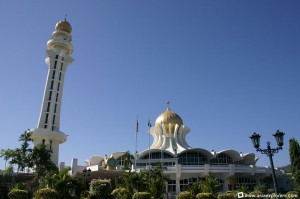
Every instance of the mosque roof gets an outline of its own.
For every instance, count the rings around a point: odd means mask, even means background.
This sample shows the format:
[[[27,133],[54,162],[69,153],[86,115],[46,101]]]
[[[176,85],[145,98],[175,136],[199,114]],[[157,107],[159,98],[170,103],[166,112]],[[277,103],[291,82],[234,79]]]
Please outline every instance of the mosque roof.
[[[58,31],[64,31],[70,33],[71,33],[72,29],[72,27],[68,21],[67,22],[66,17],[64,20],[60,21],[56,24],[55,29]]]

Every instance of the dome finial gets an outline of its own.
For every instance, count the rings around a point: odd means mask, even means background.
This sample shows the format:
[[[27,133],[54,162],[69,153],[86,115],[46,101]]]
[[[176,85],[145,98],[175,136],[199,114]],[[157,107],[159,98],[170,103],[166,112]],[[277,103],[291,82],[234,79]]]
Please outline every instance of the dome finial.
[[[167,108],[170,109],[170,101],[167,101]]]
[[[64,21],[67,21],[67,14],[65,14],[65,17]]]

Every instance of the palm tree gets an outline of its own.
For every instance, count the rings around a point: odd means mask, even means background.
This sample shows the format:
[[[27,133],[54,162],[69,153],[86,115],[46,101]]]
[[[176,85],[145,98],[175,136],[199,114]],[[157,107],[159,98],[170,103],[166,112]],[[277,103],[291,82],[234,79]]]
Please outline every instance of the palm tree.
[[[202,191],[206,193],[216,194],[218,191],[218,189],[220,185],[219,181],[218,181],[212,173],[209,173],[209,174],[206,179],[202,182],[200,186],[201,186]]]
[[[5,171],[7,166],[7,161],[13,157],[13,150],[9,149],[4,150],[6,149],[0,149],[0,157],[3,157],[5,161]]]

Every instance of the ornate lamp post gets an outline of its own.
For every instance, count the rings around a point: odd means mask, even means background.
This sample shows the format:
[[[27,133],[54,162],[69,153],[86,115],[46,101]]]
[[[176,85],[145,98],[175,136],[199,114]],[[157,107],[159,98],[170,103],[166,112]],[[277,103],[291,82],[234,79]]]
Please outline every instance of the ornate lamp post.
[[[90,176],[91,171],[90,167],[89,169],[84,169],[83,171],[83,175],[85,179],[85,190],[87,190],[88,184],[88,182],[87,181]]]
[[[274,185],[275,195],[276,193],[276,198],[278,198],[277,183],[276,178],[273,161],[273,158],[272,158],[275,153],[278,153],[279,150],[282,150],[283,142],[283,140],[285,133],[281,132],[278,129],[275,134],[272,135],[275,137],[277,144],[277,148],[271,148],[270,144],[271,144],[268,140],[267,145],[267,149],[261,149],[260,146],[260,138],[261,136],[255,132],[254,132],[250,138],[253,144],[253,145],[257,152],[262,152],[260,153],[265,154],[269,157],[270,161],[270,165],[272,170],[272,176]]]

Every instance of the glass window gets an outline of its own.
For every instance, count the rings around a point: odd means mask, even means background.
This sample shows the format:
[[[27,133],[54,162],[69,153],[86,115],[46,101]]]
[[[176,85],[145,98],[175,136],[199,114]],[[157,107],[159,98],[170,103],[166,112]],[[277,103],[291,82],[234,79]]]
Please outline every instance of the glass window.
[[[56,104],[55,102],[54,113],[56,113],[57,106],[57,102]]]
[[[53,80],[55,77],[55,70],[53,70],[52,77]]]
[[[50,89],[52,90],[53,89],[54,81],[51,81]]]
[[[51,100],[52,95],[52,91],[50,91],[49,94],[48,100]]]
[[[60,82],[58,82],[57,91],[59,91],[60,87]]]
[[[58,55],[57,56],[56,54],[55,59],[58,59]]]
[[[61,63],[61,72],[63,69],[63,63]]]
[[[59,74],[59,82],[61,79],[61,71]]]
[[[55,61],[54,64],[54,69],[56,69],[57,63],[57,61]]]
[[[47,112],[49,112],[50,108],[51,102],[48,102],[47,108]]]
[[[49,123],[48,122],[48,113],[46,113],[45,120],[45,124]]]
[[[58,94],[57,92],[56,97],[56,103],[58,100],[59,92]]]
[[[53,115],[52,125],[54,125],[55,121],[55,115]]]
[[[229,155],[221,153],[220,155],[219,153],[216,157],[216,158],[211,159],[210,164],[213,165],[224,165],[233,164],[232,158]]]
[[[193,151],[189,151],[179,155],[179,159],[178,163],[184,165],[203,165],[208,163],[208,160],[206,156],[198,152]]]

